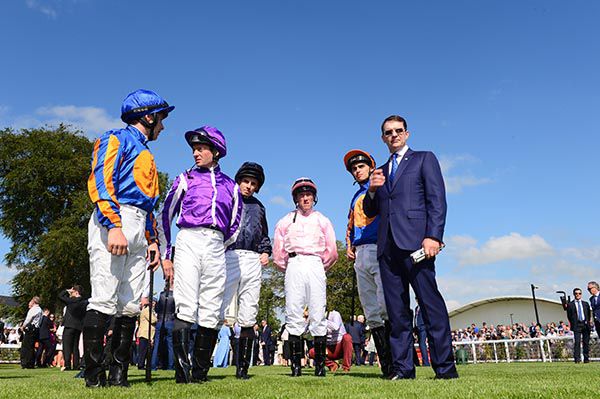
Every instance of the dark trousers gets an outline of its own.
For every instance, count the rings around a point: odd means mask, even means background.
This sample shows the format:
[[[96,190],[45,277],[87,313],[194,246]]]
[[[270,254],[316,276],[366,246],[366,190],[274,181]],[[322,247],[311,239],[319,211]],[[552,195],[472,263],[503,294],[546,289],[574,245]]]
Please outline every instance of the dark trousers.
[[[51,342],[49,337],[45,339],[40,339],[39,344],[36,355],[36,367],[45,367],[49,366],[52,360],[53,353],[52,346]]]
[[[364,360],[362,356],[362,344],[360,343],[353,343],[353,348],[355,355],[355,363],[357,366],[364,365]]]
[[[153,349],[152,362],[152,369],[157,369],[160,363],[160,368],[164,370],[168,369],[173,371],[174,367],[173,333],[174,321],[167,321],[163,327],[163,322],[159,321],[156,325],[155,342]]]
[[[39,329],[32,328],[24,333],[20,355],[21,368],[34,368],[35,364],[35,342],[37,341],[39,334]]]
[[[270,366],[271,364],[270,348],[268,344],[264,344],[262,347],[263,351],[263,357],[264,365],[266,366]]]
[[[379,261],[385,299],[391,328],[390,343],[392,358],[392,369],[395,374],[405,378],[415,378],[415,369],[413,355],[413,348],[414,342],[412,329],[413,323],[409,289],[410,283],[418,298],[427,334],[432,365],[436,374],[440,376],[456,374],[452,348],[450,328],[447,309],[443,298],[438,289],[435,277],[435,268],[433,259],[424,260],[417,265],[413,265],[409,256],[411,252],[399,249],[394,243],[389,231],[389,238]]]
[[[585,323],[579,322],[576,328],[573,329],[574,337],[574,361],[578,364],[581,360],[581,346],[583,346],[583,354],[584,362],[589,362],[589,349],[590,331],[590,327]]]
[[[368,352],[368,360],[369,366],[373,366],[374,364],[376,352]]]
[[[147,354],[148,356],[149,343],[148,339],[141,337],[140,336],[139,341],[137,353],[137,365],[139,369],[144,369],[146,362]]]
[[[422,327],[418,327],[418,342],[421,355],[423,362],[423,366],[430,366],[430,362],[429,360],[427,344],[426,339],[427,341],[427,334],[426,329],[423,325]]]
[[[63,347],[64,363],[65,369],[79,369],[79,359],[80,361],[79,344],[81,331],[70,327],[65,327],[63,334]],[[73,356],[72,362],[71,360],[71,356]]]
[[[232,365],[238,366],[238,362],[239,342],[239,338],[232,337],[231,339],[232,357]]]
[[[253,348],[252,365],[255,366],[258,364],[259,356],[260,345],[258,339],[254,339],[253,344]]]

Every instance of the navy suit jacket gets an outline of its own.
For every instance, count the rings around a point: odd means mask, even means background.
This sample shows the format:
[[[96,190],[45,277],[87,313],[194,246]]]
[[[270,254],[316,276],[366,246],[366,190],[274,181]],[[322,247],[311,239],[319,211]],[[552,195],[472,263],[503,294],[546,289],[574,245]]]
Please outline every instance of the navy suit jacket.
[[[270,327],[271,326],[265,325],[267,326],[263,327],[260,337],[261,342],[264,342],[267,346],[271,344],[271,337],[272,331]]]
[[[411,251],[421,249],[423,238],[431,238],[443,243],[443,237],[447,208],[444,183],[439,163],[433,152],[423,151],[413,151],[409,148],[398,166],[393,182],[389,182],[389,160],[381,168],[387,181],[382,187],[378,188],[373,199],[367,193],[363,203],[365,213],[369,218],[379,215],[380,219],[378,229],[378,258],[382,255],[387,241],[391,238],[399,249]],[[391,237],[387,235],[391,230]]]
[[[581,325],[578,319],[578,314],[576,305],[574,300],[567,305],[567,317],[569,321],[570,325],[572,331],[577,332],[581,332]],[[591,310],[588,302],[581,300],[582,305],[582,309],[584,317],[584,321],[582,322],[585,326],[589,325],[591,318]]]

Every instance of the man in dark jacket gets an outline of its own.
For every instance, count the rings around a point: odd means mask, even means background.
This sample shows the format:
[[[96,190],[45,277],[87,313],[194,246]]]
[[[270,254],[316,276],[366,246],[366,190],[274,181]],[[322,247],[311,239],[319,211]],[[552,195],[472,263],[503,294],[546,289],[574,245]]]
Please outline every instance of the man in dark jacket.
[[[36,354],[36,367],[49,367],[48,359],[51,355],[51,344],[50,340],[51,336],[51,329],[53,324],[49,318],[50,313],[48,308],[44,308],[43,312],[39,330],[39,340],[38,338],[39,345]]]
[[[357,317],[357,320],[352,321],[346,324],[346,329],[348,333],[352,338],[352,343],[355,356],[355,364],[358,366],[364,365],[364,359],[362,356],[362,351],[364,347],[364,343],[366,339],[366,329],[364,323],[360,322]]]
[[[171,280],[171,286],[160,293],[160,297],[156,304],[157,324],[156,323],[155,343],[152,358],[152,369],[158,369],[159,362],[163,370],[174,370],[173,334],[173,330],[175,315],[175,302],[173,297],[172,282]]]
[[[271,366],[270,346],[271,348],[271,333],[272,331],[266,320],[262,320],[261,325],[262,323],[262,330],[260,336],[260,343],[262,347],[263,361],[265,366]]]
[[[82,297],[83,289],[80,285],[75,285],[71,288],[63,291],[59,294],[59,299],[66,305],[66,309],[63,321],[64,330],[63,335],[64,370],[79,369],[79,358],[80,360],[79,345],[80,335],[83,328],[83,319],[85,316],[88,300]],[[71,361],[71,355],[73,358]]]
[[[574,300],[567,305],[567,315],[571,329],[574,334],[574,359],[575,363],[581,363],[581,346],[583,343],[583,353],[584,363],[589,363],[589,345],[591,325],[593,324],[591,317],[591,311],[589,303],[582,300],[582,290],[578,288],[573,289]]]

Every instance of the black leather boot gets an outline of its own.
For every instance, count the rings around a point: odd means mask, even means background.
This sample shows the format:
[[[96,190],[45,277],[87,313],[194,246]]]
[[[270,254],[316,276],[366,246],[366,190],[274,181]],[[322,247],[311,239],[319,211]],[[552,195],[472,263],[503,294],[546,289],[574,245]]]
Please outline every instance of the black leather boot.
[[[384,378],[389,378],[392,374],[391,363],[391,353],[389,339],[389,328],[381,326],[383,327],[378,327],[371,330],[371,336],[373,337],[375,344],[383,377]]]
[[[218,331],[213,329],[199,326],[194,345],[191,382],[196,383],[202,383],[208,381],[207,375],[211,366],[211,357],[215,347],[217,339]]]
[[[191,383],[191,365],[189,357],[190,337],[190,329],[188,328],[178,329],[173,331],[173,348],[175,359],[174,363],[175,369],[175,375],[176,383]]]
[[[326,342],[327,336],[315,336],[314,339],[315,366],[315,376],[322,377],[326,376],[325,366],[326,354],[327,349],[326,348]]]
[[[249,379],[248,372],[249,367],[251,359],[253,346],[253,339],[248,337],[240,337],[238,343],[239,343],[238,356],[238,363],[236,371],[236,377],[239,379]]]
[[[113,331],[112,346],[112,357],[109,368],[108,384],[112,386],[129,387],[128,378],[128,369],[131,358],[130,352],[135,328],[136,319],[131,317],[126,317],[122,316],[115,320],[115,326]]]
[[[291,377],[297,377],[301,376],[301,360],[304,355],[304,343],[301,337],[299,336],[290,335],[289,337],[291,354]]]
[[[106,324],[109,316],[94,310],[87,311],[84,321],[83,331],[84,359],[85,365],[84,374],[85,382],[87,387],[104,387],[106,384],[106,375],[104,363],[104,339]]]

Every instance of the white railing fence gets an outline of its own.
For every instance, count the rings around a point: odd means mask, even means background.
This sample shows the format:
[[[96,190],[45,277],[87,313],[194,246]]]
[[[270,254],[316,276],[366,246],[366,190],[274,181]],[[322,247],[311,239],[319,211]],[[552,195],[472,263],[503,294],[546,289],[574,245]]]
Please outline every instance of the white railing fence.
[[[528,362],[574,361],[574,338],[570,335],[560,337],[546,337],[519,339],[478,341],[453,342],[457,363],[473,363]],[[600,342],[596,336],[590,339],[590,360],[600,360]]]

